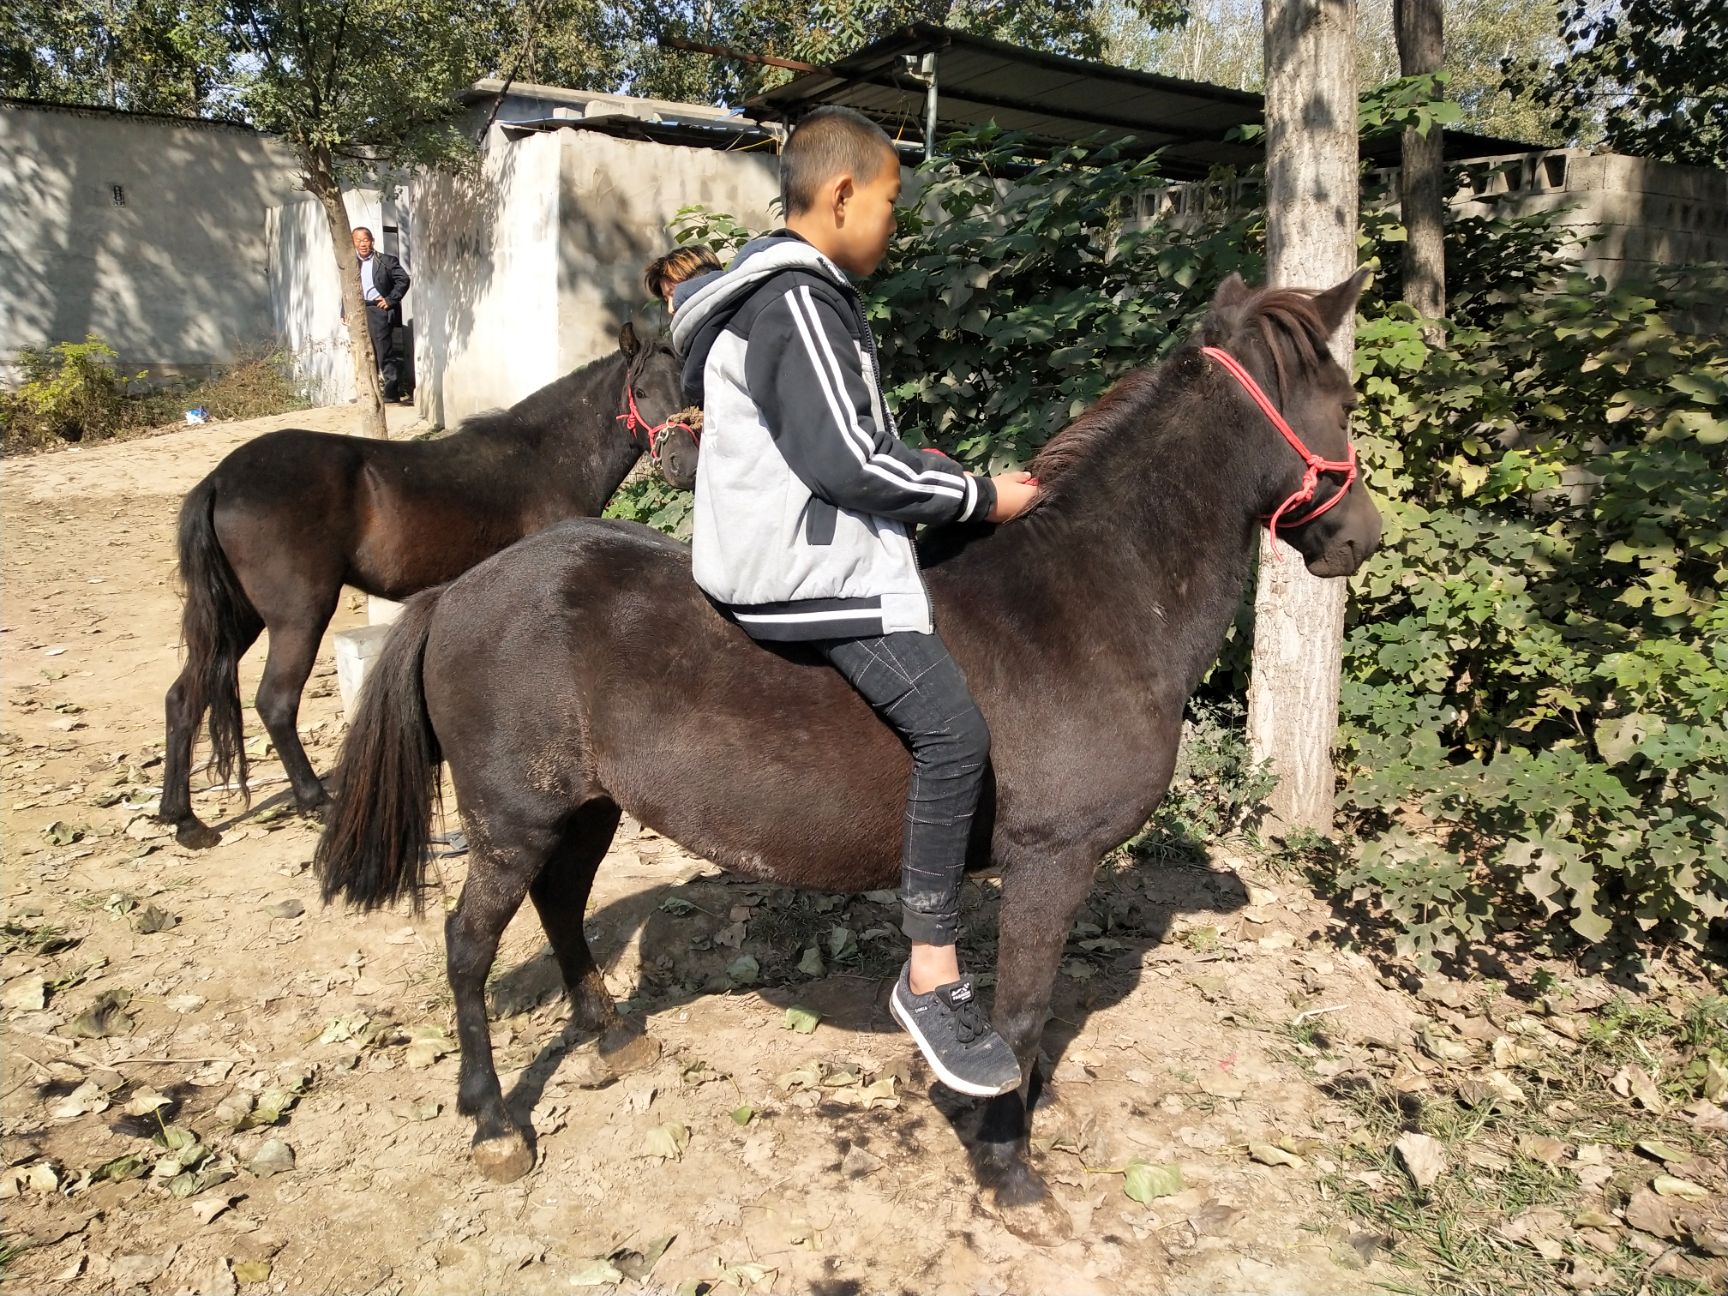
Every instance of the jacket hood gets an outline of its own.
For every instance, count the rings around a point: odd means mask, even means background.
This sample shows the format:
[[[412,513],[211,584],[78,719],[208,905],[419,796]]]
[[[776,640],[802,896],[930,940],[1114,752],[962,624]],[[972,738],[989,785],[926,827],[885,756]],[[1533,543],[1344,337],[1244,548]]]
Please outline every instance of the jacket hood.
[[[673,347],[684,357],[683,382],[687,398],[698,404],[704,403],[703,376],[709,351],[739,308],[766,280],[789,270],[813,271],[833,280],[849,292],[854,291],[843,271],[809,243],[790,232],[777,232],[746,243],[725,273],[712,273],[687,282],[675,290],[672,335]]]

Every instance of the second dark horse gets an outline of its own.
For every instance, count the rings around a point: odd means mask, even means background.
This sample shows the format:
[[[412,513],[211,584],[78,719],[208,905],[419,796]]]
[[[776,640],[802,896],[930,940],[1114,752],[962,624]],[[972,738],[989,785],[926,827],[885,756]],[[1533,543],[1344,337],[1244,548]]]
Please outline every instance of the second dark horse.
[[[682,404],[677,362],[663,336],[641,337],[626,323],[616,352],[551,383],[508,409],[471,418],[452,436],[430,441],[390,442],[286,428],[237,447],[188,495],[181,509],[178,536],[186,664],[166,696],[166,752],[160,817],[186,846],[210,847],[219,836],[196,817],[190,801],[191,758],[199,722],[208,711],[212,767],[221,781],[248,779],[237,668],[239,660],[266,629],[269,651],[255,702],[303,811],[320,807],[327,795],[297,735],[300,697],[344,584],[386,599],[401,599],[452,578],[527,535],[567,518],[598,514],[646,447],[646,439],[627,416],[632,409],[647,423],[661,423]]]

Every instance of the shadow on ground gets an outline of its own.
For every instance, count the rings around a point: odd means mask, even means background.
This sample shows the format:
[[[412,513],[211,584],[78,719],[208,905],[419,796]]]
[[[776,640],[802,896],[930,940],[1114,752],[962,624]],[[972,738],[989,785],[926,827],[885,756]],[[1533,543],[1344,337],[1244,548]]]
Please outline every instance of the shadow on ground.
[[[777,1008],[804,1007],[820,1012],[825,1029],[864,1034],[897,1034],[885,998],[907,952],[895,893],[838,894],[803,891],[728,876],[717,870],[673,885],[646,888],[601,907],[585,923],[596,962],[610,972],[638,949],[641,977],[633,996],[620,1005],[626,1014],[659,1013],[709,997],[749,989]],[[1093,1013],[1119,1003],[1162,962],[1164,945],[1180,915],[1230,915],[1248,904],[1247,886],[1232,868],[1214,862],[1204,846],[1190,842],[1162,848],[1156,861],[1118,855],[1104,864],[1070,934],[1044,1037],[1044,1074],[1053,1069]],[[548,946],[495,978],[488,985],[489,1008],[496,1019],[527,1013],[562,993],[561,976]],[[994,878],[974,878],[963,889],[962,962],[986,984],[992,981],[1000,889]],[[521,1073],[507,1101],[518,1118],[526,1122],[562,1061],[589,1036],[565,1024]],[[931,1096],[964,1143],[976,1122],[977,1104],[933,1086]],[[1190,945],[1171,957],[1193,962],[1197,950]]]

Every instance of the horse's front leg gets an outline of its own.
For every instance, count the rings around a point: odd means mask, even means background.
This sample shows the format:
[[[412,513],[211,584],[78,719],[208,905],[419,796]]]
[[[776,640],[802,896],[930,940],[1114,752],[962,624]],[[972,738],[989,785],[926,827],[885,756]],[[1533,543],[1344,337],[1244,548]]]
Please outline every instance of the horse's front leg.
[[[989,1100],[973,1154],[979,1177],[1009,1229],[1026,1240],[1052,1245],[1069,1237],[1073,1222],[1029,1160],[1029,1104],[1037,1083],[1036,1070],[1054,982],[1069,931],[1092,882],[1097,859],[1082,855],[1019,863],[1004,875],[993,1024],[1020,1061],[1023,1078],[1020,1090]]]

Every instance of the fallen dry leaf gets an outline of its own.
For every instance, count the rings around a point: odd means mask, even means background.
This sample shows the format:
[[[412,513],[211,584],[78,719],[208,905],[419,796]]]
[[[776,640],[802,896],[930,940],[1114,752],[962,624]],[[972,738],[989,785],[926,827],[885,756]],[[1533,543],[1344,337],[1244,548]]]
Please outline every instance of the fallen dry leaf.
[[[145,1116],[163,1107],[170,1106],[174,1100],[148,1087],[141,1087],[130,1097],[125,1106],[125,1111],[131,1116]]]
[[[596,1258],[578,1262],[566,1275],[566,1284],[577,1287],[621,1284],[625,1278],[623,1272],[606,1259]]]
[[[11,982],[0,995],[0,1006],[19,1011],[39,1011],[46,1007],[47,995],[45,978],[41,976],[26,976]]]
[[[268,1177],[293,1170],[295,1166],[295,1156],[290,1146],[281,1140],[271,1139],[262,1144],[247,1164],[247,1168],[258,1177]]]
[[[1650,1186],[1658,1196],[1678,1198],[1687,1201],[1702,1201],[1709,1197],[1709,1191],[1701,1185],[1666,1174],[1656,1175]]]
[[[1224,1237],[1231,1231],[1244,1213],[1242,1208],[1213,1199],[1207,1199],[1187,1220],[1198,1237]]]
[[[688,1127],[681,1124],[668,1122],[650,1129],[644,1140],[642,1155],[675,1161],[680,1159],[690,1137]]]
[[[1647,1187],[1634,1193],[1628,1201],[1624,1211],[1626,1222],[1632,1228],[1666,1239],[1677,1238],[1679,1231],[1675,1217],[1679,1207],[1677,1202],[1664,1199]]]
[[[1517,1147],[1520,1154],[1530,1159],[1549,1165],[1556,1165],[1566,1154],[1566,1144],[1559,1139],[1541,1135],[1523,1135],[1518,1139]]]
[[[1393,1150],[1416,1186],[1425,1189],[1433,1185],[1447,1168],[1448,1160],[1442,1143],[1430,1136],[1414,1132],[1405,1132],[1394,1142]]]
[[[1252,1160],[1270,1166],[1301,1167],[1305,1165],[1303,1159],[1278,1146],[1266,1143],[1252,1142],[1247,1145],[1248,1153]]]
[[[1653,1079],[1643,1067],[1633,1064],[1621,1068],[1610,1081],[1610,1086],[1618,1096],[1632,1098],[1651,1112],[1660,1113],[1666,1109],[1666,1104],[1661,1097]]]
[[[124,1009],[131,997],[124,990],[110,990],[98,995],[89,1007],[65,1026],[63,1033],[80,1038],[106,1038],[130,1033],[134,1022]]]

